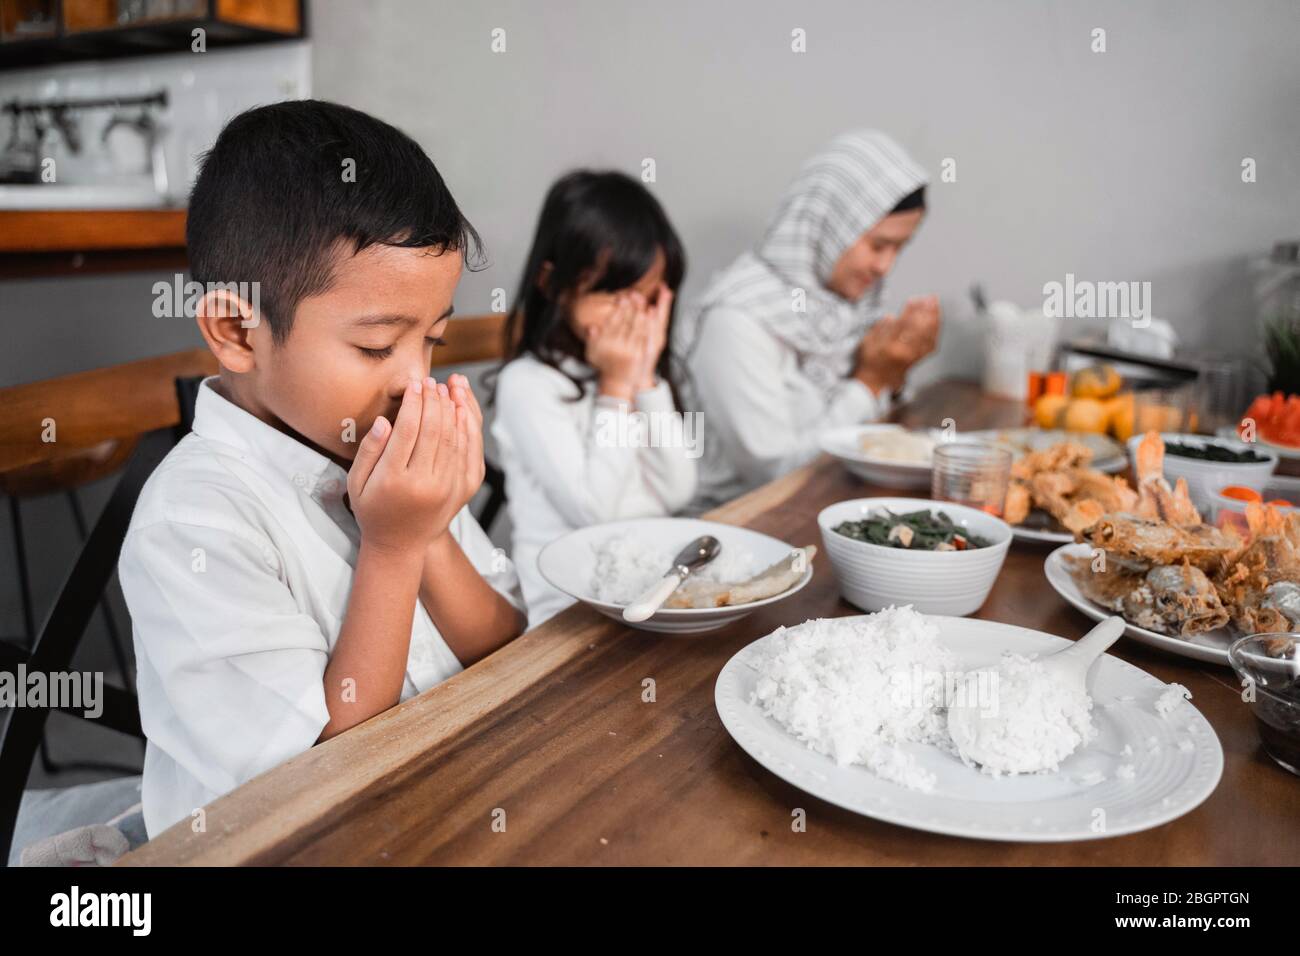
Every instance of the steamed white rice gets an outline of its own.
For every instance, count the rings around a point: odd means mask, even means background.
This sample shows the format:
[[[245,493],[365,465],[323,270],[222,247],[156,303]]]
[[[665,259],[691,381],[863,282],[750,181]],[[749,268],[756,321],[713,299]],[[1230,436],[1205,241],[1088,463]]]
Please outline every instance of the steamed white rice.
[[[631,603],[652,586],[671,568],[673,559],[690,540],[683,540],[676,550],[667,550],[650,547],[630,533],[621,533],[610,537],[593,546],[595,562],[590,582],[591,595],[598,601],[622,605]],[[730,584],[746,580],[764,569],[757,566],[755,555],[748,549],[724,545],[716,558],[693,574],[694,578]]]
[[[1058,770],[1061,762],[1095,737],[1097,732],[1091,720],[1092,699],[1084,690],[1057,680],[1040,660],[1007,652],[995,667],[968,672],[963,679],[962,688],[968,691],[965,702],[949,715],[948,730],[962,760],[993,776]],[[981,694],[976,692],[982,679],[987,689]]]
[[[861,764],[885,779],[922,792],[932,791],[937,779],[901,746],[907,743],[933,744],[951,750],[946,728],[942,693],[916,693],[915,675],[931,676],[955,672],[956,658],[938,643],[939,628],[909,606],[887,609],[860,620],[814,620],[775,632],[767,650],[754,664],[760,673],[751,701],[809,747],[841,764]]]

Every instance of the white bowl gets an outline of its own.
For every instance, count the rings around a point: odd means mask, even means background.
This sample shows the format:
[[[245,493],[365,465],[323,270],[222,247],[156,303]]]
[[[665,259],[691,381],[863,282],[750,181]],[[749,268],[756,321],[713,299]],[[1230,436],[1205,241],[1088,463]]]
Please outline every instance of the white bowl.
[[[718,539],[724,549],[753,554],[755,575],[789,554],[795,546],[764,534],[740,527],[697,519],[662,517],[614,521],[575,530],[548,544],[539,554],[538,564],[541,574],[552,586],[631,628],[682,635],[703,633],[723,627],[761,607],[781,601],[803,588],[811,579],[813,571],[811,562],[801,579],[781,594],[749,603],[715,608],[689,609],[669,608],[660,610],[643,622],[629,623],[622,619],[623,605],[598,600],[592,593],[591,584],[596,548],[610,537],[630,533],[650,551],[675,554],[697,537],[710,534]]]
[[[1265,502],[1278,499],[1300,504],[1300,478],[1274,475],[1266,483],[1261,492]],[[1231,513],[1237,516],[1244,527],[1247,502],[1215,493],[1209,513],[1203,516],[1207,523],[1219,524],[1220,516]],[[1284,516],[1300,511],[1300,506],[1275,506]]]
[[[1203,435],[1180,433],[1161,433],[1161,439],[1168,445],[1171,441],[1182,444],[1213,445],[1238,450],[1251,450],[1267,460],[1253,463],[1239,463],[1204,461],[1171,454],[1166,450],[1164,457],[1164,476],[1172,487],[1180,477],[1185,479],[1192,502],[1204,517],[1212,511],[1220,489],[1229,485],[1242,485],[1262,493],[1278,463],[1278,456],[1273,452],[1256,444]],[[1137,476],[1136,450],[1144,435],[1133,435],[1128,441],[1127,448],[1135,480]]]
[[[818,516],[819,529],[843,596],[851,604],[870,612],[892,605],[912,604],[921,613],[962,616],[973,613],[983,605],[999,573],[1012,540],[1012,529],[1006,522],[971,507],[927,499],[878,497],[843,501],[823,509]],[[945,512],[956,524],[992,542],[988,547],[961,551],[941,552],[885,547],[853,539],[832,530],[846,520],[859,520],[883,508],[898,513],[927,509]]]
[[[860,439],[865,434],[884,431],[907,431],[895,423],[845,426],[828,429],[821,434],[820,442],[822,450],[836,458],[852,473],[869,482],[887,487],[903,489],[930,489],[932,465],[929,461],[923,463],[892,460],[869,456],[861,450]]]

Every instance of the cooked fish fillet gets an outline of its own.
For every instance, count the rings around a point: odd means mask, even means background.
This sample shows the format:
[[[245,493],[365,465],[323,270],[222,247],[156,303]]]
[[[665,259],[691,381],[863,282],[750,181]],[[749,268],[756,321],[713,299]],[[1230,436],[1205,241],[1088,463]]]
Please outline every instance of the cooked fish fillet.
[[[1189,564],[1153,568],[1146,574],[1143,586],[1130,593],[1124,600],[1124,616],[1140,626],[1159,632],[1184,636],[1216,629],[1229,623],[1229,614],[1222,604],[1212,583],[1203,571]]]
[[[1215,527],[1203,524],[1183,527],[1131,514],[1108,514],[1097,521],[1083,535],[1085,541],[1106,551],[1110,559],[1135,570],[1145,570],[1157,566],[1178,564],[1185,560],[1196,567],[1209,571],[1219,569],[1239,545],[1238,540]]]
[[[1228,623],[1229,615],[1211,581],[1200,569],[1190,565],[1159,566],[1144,572],[1136,572],[1107,561],[1105,571],[1094,570],[1090,560],[1080,557],[1066,559],[1069,572],[1085,597],[1113,611],[1119,612],[1129,621],[1148,630],[1174,635],[1188,635],[1215,629]]]
[[[1104,570],[1094,570],[1092,562],[1089,558],[1065,556],[1066,568],[1086,598],[1113,611],[1122,612],[1124,597],[1144,583],[1144,573],[1132,571],[1113,562],[1107,562]]]
[[[1290,631],[1300,625],[1300,515],[1284,515],[1275,509],[1264,510],[1251,506],[1246,511],[1253,537],[1229,559],[1225,570],[1216,581],[1219,594],[1232,615],[1234,625],[1245,633]]]
[[[743,582],[726,584],[699,578],[688,578],[670,597],[663,607],[669,608],[703,608],[728,606],[754,602],[782,593],[797,583],[810,565],[817,551],[816,546],[811,545],[797,549],[757,575]]]

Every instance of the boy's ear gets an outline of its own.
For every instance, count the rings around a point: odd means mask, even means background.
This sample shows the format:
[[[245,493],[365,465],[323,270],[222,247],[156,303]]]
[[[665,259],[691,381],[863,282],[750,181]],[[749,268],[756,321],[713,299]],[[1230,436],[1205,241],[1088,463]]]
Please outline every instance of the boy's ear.
[[[196,312],[196,320],[201,334],[221,366],[235,373],[247,373],[255,367],[255,358],[251,342],[251,334],[261,321],[261,316],[247,301],[229,290],[209,289],[199,301]]]

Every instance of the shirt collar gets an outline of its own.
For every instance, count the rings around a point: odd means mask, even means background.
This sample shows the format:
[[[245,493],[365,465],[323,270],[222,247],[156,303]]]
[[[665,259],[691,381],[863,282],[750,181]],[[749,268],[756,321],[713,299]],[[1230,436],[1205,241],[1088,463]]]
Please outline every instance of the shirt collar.
[[[595,370],[591,365],[582,360],[570,355],[562,355],[559,361],[558,366],[560,370],[580,379],[590,378]]]
[[[318,499],[341,499],[346,490],[346,471],[331,459],[263,421],[224,397],[214,387],[217,376],[204,378],[198,391],[192,432],[200,437],[230,446],[265,464],[299,490]]]

